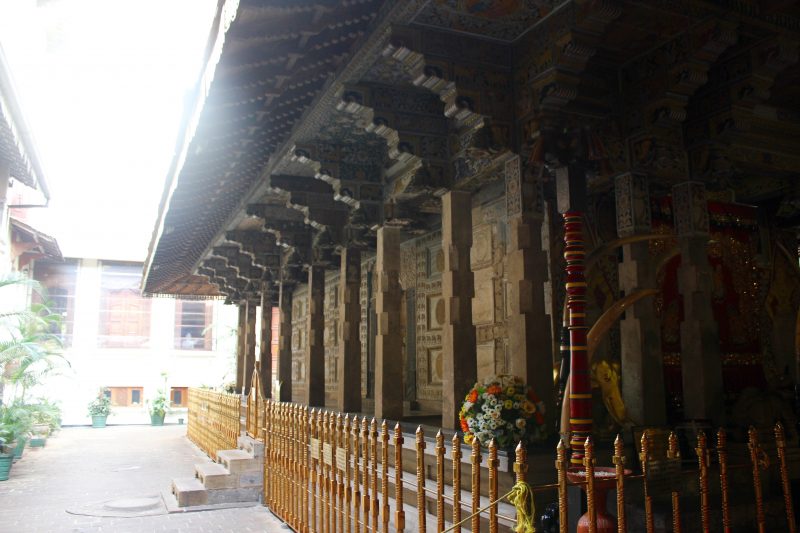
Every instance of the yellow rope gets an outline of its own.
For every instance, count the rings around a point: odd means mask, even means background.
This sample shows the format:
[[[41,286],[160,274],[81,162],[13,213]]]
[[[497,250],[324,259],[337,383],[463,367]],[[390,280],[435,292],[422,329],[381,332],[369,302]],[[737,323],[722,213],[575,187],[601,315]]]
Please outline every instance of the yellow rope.
[[[535,533],[535,515],[534,494],[530,485],[523,481],[519,481],[512,488],[508,497],[510,503],[516,508],[517,514],[517,524],[514,530],[518,533]]]
[[[508,498],[509,502],[516,507],[517,514],[517,525],[514,530],[518,533],[535,533],[534,522],[535,518],[533,492],[529,484],[521,481],[516,483],[510,491],[487,505],[466,517],[457,523],[444,530],[443,533],[449,533],[459,526],[469,521],[475,516],[484,512],[502,500]],[[530,511],[527,510],[526,501],[530,499]]]

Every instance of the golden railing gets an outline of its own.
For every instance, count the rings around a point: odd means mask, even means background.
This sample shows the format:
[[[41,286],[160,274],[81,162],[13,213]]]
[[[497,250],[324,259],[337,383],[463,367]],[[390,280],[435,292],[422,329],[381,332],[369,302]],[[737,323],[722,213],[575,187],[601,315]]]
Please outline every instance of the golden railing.
[[[238,395],[222,393],[206,389],[190,388],[188,399],[188,420],[187,437],[216,461],[216,453],[221,450],[237,448],[237,439],[240,433],[240,400]]]
[[[264,403],[260,374],[260,362],[256,362],[256,365],[253,371],[250,390],[246,402],[246,434],[258,440],[263,440],[259,430],[263,427]]]
[[[431,443],[419,427],[412,442],[406,443],[399,425],[390,430],[386,422],[268,400],[265,401],[262,434],[265,442],[264,503],[297,532],[343,532],[434,531],[511,531],[521,516],[542,514],[532,510],[524,497],[517,508],[506,503],[509,492],[499,490],[498,449],[493,443],[488,447],[488,461],[482,461],[482,448],[474,442],[467,457],[456,434],[448,448],[440,431]],[[582,486],[588,511],[583,519],[589,532],[603,531],[602,522],[606,518],[603,491],[616,490],[617,532],[627,532],[626,491],[632,483],[639,485],[636,498],[643,513],[646,531],[654,531],[653,501],[658,489],[671,499],[673,531],[681,532],[681,502],[688,502],[682,491],[698,495],[696,508],[704,531],[711,531],[711,513],[724,524],[723,531],[730,531],[729,477],[734,469],[747,469],[753,482],[754,522],[760,532],[766,529],[761,477],[770,462],[755,430],[750,430],[747,447],[749,462],[729,464],[727,438],[722,429],[717,435],[716,450],[709,449],[707,437],[700,431],[696,444],[697,470],[683,468],[674,432],[663,444],[666,455],[660,462],[653,459],[656,435],[645,431],[641,441],[642,474],[633,474],[627,467],[621,438],[614,443],[611,469],[595,467],[596,456],[591,437],[585,443],[584,467],[570,468],[566,448],[559,442],[555,464],[555,483],[528,486],[539,504],[558,498],[559,532],[568,532],[568,485]],[[786,439],[780,423],[775,428],[776,461],[785,512],[779,530],[795,533],[796,529],[789,478]],[[529,466],[525,449],[518,447],[512,462],[515,481],[525,483]],[[697,477],[697,491],[687,480],[664,484],[665,461],[671,461],[673,475]],[[721,507],[712,511],[709,496],[712,483]],[[415,458],[416,464],[404,464],[403,451]],[[462,461],[472,470],[462,477]],[[489,472],[482,486],[482,468]]]

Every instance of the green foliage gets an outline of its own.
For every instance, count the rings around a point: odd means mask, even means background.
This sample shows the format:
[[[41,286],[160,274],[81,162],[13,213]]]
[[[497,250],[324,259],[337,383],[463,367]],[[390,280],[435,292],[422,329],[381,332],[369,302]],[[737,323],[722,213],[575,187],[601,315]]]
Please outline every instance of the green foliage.
[[[106,394],[107,389],[103,388],[100,388],[96,397],[88,405],[88,416],[107,416],[111,414],[111,400]]]
[[[0,406],[0,439],[3,445],[7,445],[25,435],[29,433],[33,424],[33,419],[30,406],[26,405],[19,401],[16,401],[4,406]]]
[[[51,431],[57,430],[61,425],[61,409],[57,402],[52,402],[45,398],[41,398],[35,403],[29,404],[33,424],[47,424]]]
[[[165,414],[169,412],[170,402],[166,397],[163,391],[159,391],[153,399],[148,401],[148,406],[150,415],[152,416],[156,415],[161,416],[165,416]]]
[[[45,292],[37,282],[15,275],[0,278],[0,289],[16,286],[33,289],[45,303],[34,303],[21,310],[0,313],[0,367],[3,371],[3,381],[14,386],[14,397],[24,401],[26,392],[32,387],[40,383],[42,378],[56,370],[63,364],[69,365],[61,352],[62,346],[59,334],[61,330],[61,316],[52,311],[47,301]]]

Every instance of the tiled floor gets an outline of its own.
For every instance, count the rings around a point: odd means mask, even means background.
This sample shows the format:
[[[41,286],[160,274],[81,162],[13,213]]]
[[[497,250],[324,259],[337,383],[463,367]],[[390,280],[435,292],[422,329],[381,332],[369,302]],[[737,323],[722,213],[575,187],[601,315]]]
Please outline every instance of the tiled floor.
[[[102,429],[80,428],[65,428],[41,449],[26,449],[23,458],[13,466],[10,479],[0,483],[0,533],[99,532],[264,532],[288,530],[262,506],[186,513],[163,514],[125,518],[89,516],[67,512],[85,512],[91,514],[109,500],[155,496],[168,489],[172,478],[192,476],[194,463],[208,459],[185,439],[186,426],[112,426]]]

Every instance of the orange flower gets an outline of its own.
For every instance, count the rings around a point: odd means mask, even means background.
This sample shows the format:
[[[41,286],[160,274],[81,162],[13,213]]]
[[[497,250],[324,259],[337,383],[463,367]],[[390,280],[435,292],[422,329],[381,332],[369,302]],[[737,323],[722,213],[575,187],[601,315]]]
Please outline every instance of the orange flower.
[[[469,394],[468,397],[468,401],[472,403],[475,403],[477,400],[478,396],[477,391],[473,389]]]
[[[466,420],[462,418],[461,421],[461,427],[462,431],[467,432],[469,429],[468,424]]]
[[[492,394],[498,394],[502,392],[502,388],[500,386],[494,385],[487,388],[487,393]]]

